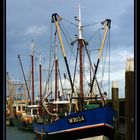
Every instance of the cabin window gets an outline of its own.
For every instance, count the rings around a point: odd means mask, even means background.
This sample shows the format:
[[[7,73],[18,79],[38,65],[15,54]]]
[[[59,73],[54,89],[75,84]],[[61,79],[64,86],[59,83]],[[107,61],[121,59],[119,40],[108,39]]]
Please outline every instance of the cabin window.
[[[31,115],[31,110],[29,109],[27,109],[26,113],[28,114],[26,115]]]
[[[12,109],[16,111],[16,107],[12,107],[14,108]]]
[[[34,109],[33,111],[33,115],[37,115],[37,109]]]
[[[24,107],[23,105],[22,110],[25,111],[25,106]]]
[[[20,105],[19,107],[18,105],[18,111],[22,110],[21,109]]]

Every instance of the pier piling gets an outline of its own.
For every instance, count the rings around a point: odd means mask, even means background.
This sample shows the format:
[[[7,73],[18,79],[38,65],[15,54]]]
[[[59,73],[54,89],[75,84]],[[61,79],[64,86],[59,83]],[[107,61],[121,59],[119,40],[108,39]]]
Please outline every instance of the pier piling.
[[[119,118],[119,98],[118,100],[119,96],[119,92],[118,83],[117,81],[113,81],[112,84],[112,106],[114,109],[114,111],[115,109],[118,114],[117,122],[116,123],[116,127],[115,125],[116,129],[117,130],[118,130]]]
[[[125,108],[125,115],[126,119],[125,120],[126,136],[126,140],[134,140],[134,60],[132,58],[128,58],[126,64],[125,80],[125,97],[126,101]]]

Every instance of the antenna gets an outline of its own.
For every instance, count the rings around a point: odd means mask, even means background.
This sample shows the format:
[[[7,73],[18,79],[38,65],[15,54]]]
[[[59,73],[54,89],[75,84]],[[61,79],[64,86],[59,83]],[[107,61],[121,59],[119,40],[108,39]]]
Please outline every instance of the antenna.
[[[81,18],[81,8],[80,3],[79,5],[74,7],[78,8],[78,17],[76,16],[74,17],[75,19],[78,23],[77,28],[78,26],[78,35],[75,35],[76,39],[76,40],[72,41],[71,43],[72,47],[76,41],[78,41],[78,39],[82,39],[84,41],[85,45],[88,45],[88,42],[85,42],[85,41],[82,35],[83,28]],[[84,8],[86,7],[81,7],[83,8]]]

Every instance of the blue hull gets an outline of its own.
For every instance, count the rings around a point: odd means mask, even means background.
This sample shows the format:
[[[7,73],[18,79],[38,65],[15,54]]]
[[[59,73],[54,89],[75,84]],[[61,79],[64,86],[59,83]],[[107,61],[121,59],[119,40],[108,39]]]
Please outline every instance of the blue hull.
[[[99,135],[105,135],[110,138],[113,139],[114,126],[115,124],[114,119],[117,114],[116,113],[111,107],[101,107],[103,108],[99,108],[90,110],[86,110],[82,112],[78,113],[75,113],[67,116],[52,123],[46,125],[44,124],[39,124],[35,123],[33,124],[34,132],[36,132],[36,134],[46,137],[47,140],[51,140],[68,139],[72,140],[77,139],[94,136]]]

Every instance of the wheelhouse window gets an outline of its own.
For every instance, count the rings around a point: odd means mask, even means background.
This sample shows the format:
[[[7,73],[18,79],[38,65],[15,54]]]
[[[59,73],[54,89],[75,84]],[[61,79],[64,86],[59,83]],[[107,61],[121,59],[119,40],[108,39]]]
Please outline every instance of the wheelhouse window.
[[[33,115],[37,115],[37,109],[33,109]]]
[[[25,111],[25,106],[24,107],[23,105],[22,110]]]
[[[13,110],[17,111],[16,110],[16,107],[14,105]]]
[[[18,111],[22,110],[21,109],[20,105],[19,107],[18,105]]]

